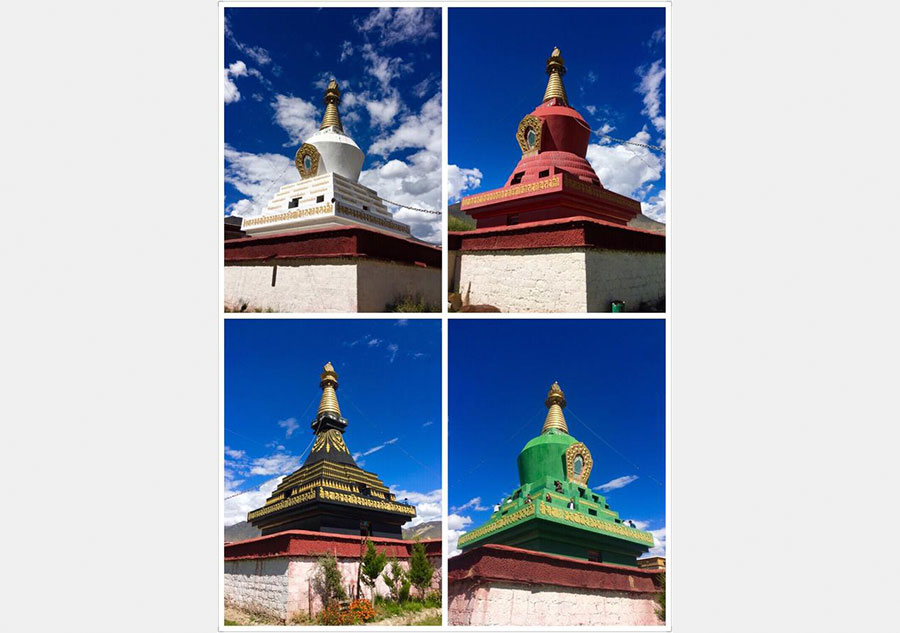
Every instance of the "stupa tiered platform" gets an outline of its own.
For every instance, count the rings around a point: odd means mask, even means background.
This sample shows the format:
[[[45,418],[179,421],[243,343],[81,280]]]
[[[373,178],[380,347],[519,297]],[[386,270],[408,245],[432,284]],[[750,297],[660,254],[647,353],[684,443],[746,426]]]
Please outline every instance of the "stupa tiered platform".
[[[582,116],[569,105],[562,78],[566,70],[559,50],[555,48],[546,66],[549,79],[542,103],[520,122],[515,136],[523,155],[503,187],[463,197],[460,208],[475,220],[476,232],[450,232],[451,288],[456,288],[472,304],[489,304],[505,312],[610,312],[613,302],[622,302],[628,311],[660,311],[665,295],[665,236],[632,228],[628,224],[642,217],[640,202],[605,188],[586,158],[592,130]],[[591,220],[596,228],[586,228]]]
[[[240,228],[228,227],[224,248],[226,304],[280,312],[382,312],[406,297],[420,299],[437,311],[441,304],[441,249],[412,237],[409,226],[392,218],[381,196],[358,182],[365,156],[352,138],[344,132],[339,116],[340,90],[333,79],[325,93],[326,108],[320,130],[299,147],[294,161],[301,180],[281,187],[260,215],[243,218]]]

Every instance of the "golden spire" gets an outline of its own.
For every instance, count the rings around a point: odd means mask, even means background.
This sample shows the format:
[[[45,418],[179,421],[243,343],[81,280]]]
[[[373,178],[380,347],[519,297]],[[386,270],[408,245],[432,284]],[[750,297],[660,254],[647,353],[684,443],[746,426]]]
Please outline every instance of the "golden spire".
[[[549,409],[542,428],[542,433],[546,432],[551,429],[555,429],[568,434],[568,430],[562,409],[566,406],[566,402],[564,394],[557,382],[554,382],[549,391],[545,404]]]
[[[336,81],[332,78],[326,89],[324,100],[326,107],[320,130],[334,126],[339,132],[343,132],[343,128],[341,122],[337,106],[340,102],[340,97],[341,93],[339,89]]]
[[[562,81],[562,77],[566,72],[564,61],[558,48],[556,46],[546,64],[546,71],[549,76],[547,87],[543,99],[543,103],[553,98],[561,99],[564,105],[569,106],[566,92]]]
[[[321,376],[320,386],[323,391],[317,415],[327,412],[335,414],[339,417],[341,415],[338,402],[336,395],[336,389],[338,386],[338,375],[329,361],[324,367]]]

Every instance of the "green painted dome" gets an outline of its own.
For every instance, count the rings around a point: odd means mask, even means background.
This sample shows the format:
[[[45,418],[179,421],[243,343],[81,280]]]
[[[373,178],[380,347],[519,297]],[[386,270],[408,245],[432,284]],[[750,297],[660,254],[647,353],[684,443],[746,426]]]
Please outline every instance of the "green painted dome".
[[[566,481],[565,451],[569,447],[578,441],[566,433],[556,429],[549,429],[528,442],[519,454],[517,460],[520,485],[540,481],[546,477],[550,477],[555,480]]]

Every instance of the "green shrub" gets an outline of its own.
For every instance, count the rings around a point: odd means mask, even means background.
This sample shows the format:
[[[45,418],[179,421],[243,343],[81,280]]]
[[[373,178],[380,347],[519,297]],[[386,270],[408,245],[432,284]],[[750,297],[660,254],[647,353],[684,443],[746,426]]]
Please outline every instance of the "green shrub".
[[[340,571],[337,566],[337,561],[335,557],[332,553],[327,553],[318,559],[316,565],[316,570],[313,579],[313,588],[315,592],[321,599],[323,606],[327,607],[333,603],[341,600],[345,600],[347,596],[343,586],[343,579]]]
[[[377,580],[387,563],[387,557],[385,551],[377,552],[374,545],[368,538],[366,541],[366,550],[361,561],[361,579],[372,591],[374,601],[374,587]]]
[[[408,602],[410,595],[411,584],[409,578],[404,578],[401,585],[398,595],[399,601],[401,603]]]
[[[409,566],[409,570],[408,574],[410,582],[418,589],[420,597],[424,598],[425,594],[425,590],[430,584],[434,573],[434,569],[428,559],[423,545],[417,540],[413,545]]]
[[[474,222],[468,222],[465,220],[451,215],[448,220],[448,231],[470,231],[475,229],[475,225]]]
[[[401,586],[406,578],[406,574],[404,570],[397,559],[392,557],[389,564],[389,570],[383,574],[383,578],[389,587],[391,599],[400,602],[399,594]]]
[[[425,598],[424,603],[426,607],[442,607],[442,594],[438,591],[430,591]]]

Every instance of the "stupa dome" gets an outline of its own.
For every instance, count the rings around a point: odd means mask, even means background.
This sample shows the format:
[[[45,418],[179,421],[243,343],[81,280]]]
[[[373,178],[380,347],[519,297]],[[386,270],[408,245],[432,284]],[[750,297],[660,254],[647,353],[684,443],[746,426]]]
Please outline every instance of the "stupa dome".
[[[337,107],[340,102],[340,91],[336,82],[333,78],[327,87],[324,99],[326,109],[320,129],[313,136],[306,140],[306,144],[313,145],[319,153],[319,162],[317,174],[335,173],[357,183],[364,161],[364,154],[354,140],[344,132]]]

